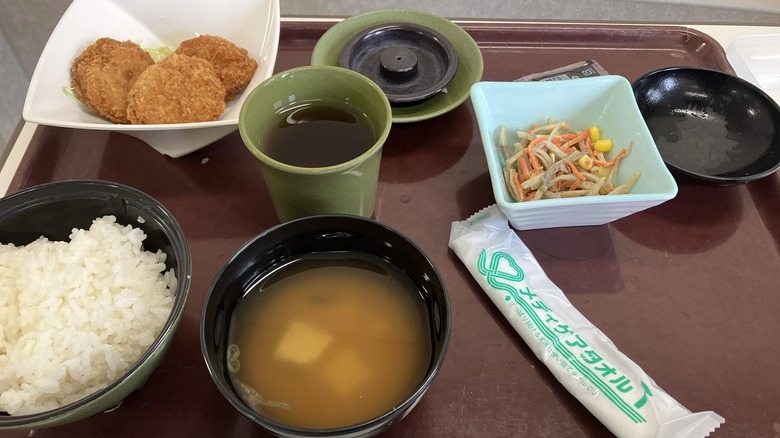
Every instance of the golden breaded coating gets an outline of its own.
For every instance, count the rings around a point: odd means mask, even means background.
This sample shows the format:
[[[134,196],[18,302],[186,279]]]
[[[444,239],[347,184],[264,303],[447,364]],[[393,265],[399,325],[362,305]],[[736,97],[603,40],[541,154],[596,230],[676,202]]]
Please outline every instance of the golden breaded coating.
[[[176,54],[146,69],[139,77],[129,92],[127,114],[129,121],[134,124],[154,124],[200,122],[217,120],[225,109],[225,89],[211,64],[200,58]]]
[[[226,88],[226,99],[231,100],[249,84],[258,66],[257,62],[248,55],[248,51],[221,37],[210,35],[203,35],[195,38],[183,41],[173,53],[199,57],[208,61],[214,66],[220,79]]]
[[[127,97],[129,90],[141,73],[154,63],[150,55],[137,44],[130,41],[121,42],[110,38],[100,38],[90,45],[75,58],[71,65],[71,86],[75,94],[83,104],[99,115],[117,123],[129,123],[126,115],[127,109]]]

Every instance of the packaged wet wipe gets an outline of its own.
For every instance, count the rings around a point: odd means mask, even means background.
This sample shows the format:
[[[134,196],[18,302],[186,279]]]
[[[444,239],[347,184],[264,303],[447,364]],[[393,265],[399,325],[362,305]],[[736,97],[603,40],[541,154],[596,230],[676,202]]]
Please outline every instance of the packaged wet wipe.
[[[564,294],[546,275],[529,250],[509,225],[506,217],[497,206],[493,205],[475,214],[467,220],[453,223],[449,244],[489,297],[536,355],[549,369],[559,382],[616,436],[630,438],[656,437],[661,438],[683,438],[706,437],[725,421],[722,417],[713,412],[692,413],[659,387],[639,366],[617,349],[610,339],[574,308]]]

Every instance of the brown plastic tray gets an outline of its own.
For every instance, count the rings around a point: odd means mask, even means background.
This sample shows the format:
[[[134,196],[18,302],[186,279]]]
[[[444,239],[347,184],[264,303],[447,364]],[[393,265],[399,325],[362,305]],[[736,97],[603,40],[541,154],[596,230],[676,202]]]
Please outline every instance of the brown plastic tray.
[[[575,306],[645,370],[657,383],[691,411],[713,410],[727,419],[715,437],[776,436],[773,423],[780,422],[780,374],[776,373],[780,350],[780,268],[780,178],[777,174],[744,186],[716,187],[681,181],[678,196],[665,204],[603,226],[528,231],[519,233],[553,281],[566,293]],[[447,245],[451,222],[461,220],[494,201],[473,110],[468,101],[451,112],[429,121],[394,126],[384,149],[375,219],[403,232],[422,247],[438,267],[448,286],[454,322],[450,347],[443,369],[418,406],[385,435],[391,437],[603,437],[611,434],[558,383],[501,316]],[[10,192],[49,181],[80,178],[106,179],[134,186],[161,200],[180,221],[190,241],[193,257],[192,286],[185,314],[170,351],[149,381],[114,410],[62,427],[34,432],[35,437],[136,436],[172,437],[193,436],[267,436],[263,430],[235,411],[217,391],[207,372],[199,348],[199,317],[206,293],[216,271],[245,241],[277,223],[254,160],[235,133],[179,160],[162,156],[140,141],[121,134],[39,126],[11,184]],[[508,80],[586,59],[595,59],[611,73],[623,75],[632,81],[650,70],[673,65],[695,65],[731,71],[722,48],[706,35],[678,27],[613,26],[488,23],[462,23],[483,49],[486,80]],[[313,45],[332,22],[284,21],[276,70],[308,64]],[[5,431],[0,436],[25,437],[29,431]]]

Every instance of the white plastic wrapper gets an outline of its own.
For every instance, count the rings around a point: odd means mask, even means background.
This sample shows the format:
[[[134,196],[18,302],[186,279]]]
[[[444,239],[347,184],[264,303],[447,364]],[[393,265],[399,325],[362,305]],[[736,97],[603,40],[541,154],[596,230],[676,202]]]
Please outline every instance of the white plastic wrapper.
[[[725,421],[722,417],[713,412],[692,413],[660,388],[637,364],[620,352],[610,339],[574,308],[563,293],[546,275],[526,246],[509,226],[506,217],[495,204],[462,221],[453,223],[449,244],[483,289],[539,359],[547,366],[558,381],[616,436],[630,438],[656,437],[661,438],[683,438],[706,437]]]

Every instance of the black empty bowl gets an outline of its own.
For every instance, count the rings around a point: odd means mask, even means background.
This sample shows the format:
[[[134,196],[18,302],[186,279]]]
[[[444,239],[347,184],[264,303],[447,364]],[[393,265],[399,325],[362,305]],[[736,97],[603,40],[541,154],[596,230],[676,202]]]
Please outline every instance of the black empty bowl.
[[[241,413],[273,434],[282,437],[345,437],[354,438],[374,436],[403,418],[418,402],[442,366],[450,335],[450,307],[445,285],[432,262],[415,244],[396,231],[371,219],[342,215],[309,216],[288,222],[265,231],[248,242],[232,256],[217,274],[209,290],[201,317],[201,346],[203,355],[212,379],[223,396]],[[343,254],[347,252],[361,252],[380,258],[398,268],[414,284],[427,311],[432,354],[423,378],[409,394],[396,406],[382,414],[361,423],[338,428],[318,429],[295,427],[275,421],[251,408],[243,399],[231,381],[228,368],[229,331],[233,312],[239,300],[270,272],[308,255],[328,253]],[[314,391],[317,398],[327,398],[330,394],[318,394]]]
[[[654,71],[638,79],[633,85],[636,101],[662,157],[670,169],[679,174],[706,182],[726,185],[747,182],[767,176],[780,168],[780,108],[766,93],[747,81],[719,71],[693,67],[674,67]]]

